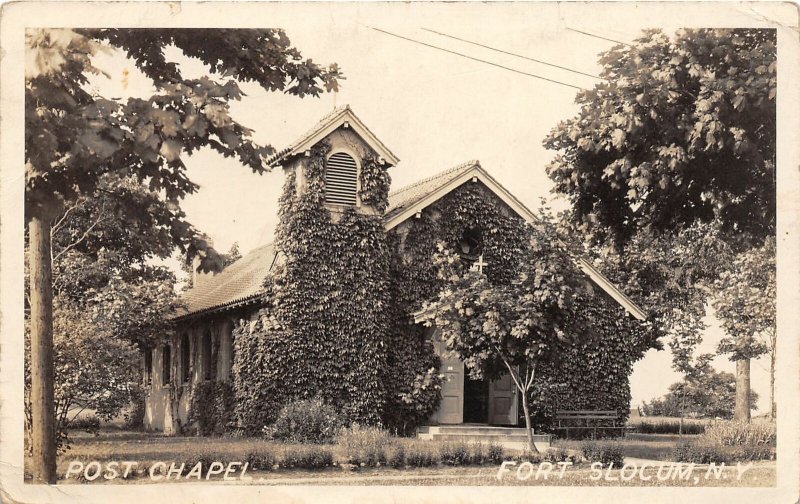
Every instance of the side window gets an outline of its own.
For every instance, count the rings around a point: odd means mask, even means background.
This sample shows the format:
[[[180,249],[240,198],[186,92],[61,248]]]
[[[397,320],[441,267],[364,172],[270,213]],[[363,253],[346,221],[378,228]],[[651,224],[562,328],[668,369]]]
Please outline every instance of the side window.
[[[191,362],[190,343],[188,335],[184,333],[181,338],[181,371],[182,383],[187,383],[190,381],[191,371]]]
[[[171,380],[171,347],[168,345],[164,345],[162,355],[162,385],[168,385]]]
[[[145,385],[150,386],[152,382],[152,376],[153,372],[152,365],[153,367],[152,358],[152,349],[147,348],[144,353],[144,373],[143,371]]]
[[[358,174],[357,165],[355,160],[349,155],[342,152],[333,154],[328,160],[326,165],[325,186],[325,201],[331,203],[346,205],[355,205],[357,200]]]

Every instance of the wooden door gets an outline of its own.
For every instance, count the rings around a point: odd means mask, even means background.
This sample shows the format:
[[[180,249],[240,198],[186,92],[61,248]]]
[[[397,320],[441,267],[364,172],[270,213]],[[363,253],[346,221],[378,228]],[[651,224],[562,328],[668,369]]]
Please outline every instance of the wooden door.
[[[504,374],[499,378],[491,382],[489,386],[489,423],[499,425],[516,425],[518,416],[517,390],[513,380],[509,374]]]
[[[444,375],[442,386],[442,398],[438,411],[433,415],[432,420],[441,424],[463,424],[464,388],[464,363],[455,356],[447,355],[444,343],[439,336],[439,330],[433,334],[433,340],[436,353],[441,357],[441,364],[440,373]]]

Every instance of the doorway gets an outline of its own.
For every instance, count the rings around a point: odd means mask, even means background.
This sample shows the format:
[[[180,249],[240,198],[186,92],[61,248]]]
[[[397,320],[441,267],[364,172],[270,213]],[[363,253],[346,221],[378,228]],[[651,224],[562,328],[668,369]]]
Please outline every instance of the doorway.
[[[478,380],[471,378],[468,373],[465,373],[464,380],[464,415],[463,419],[464,423],[479,423],[484,424],[489,422],[489,381],[484,379]]]

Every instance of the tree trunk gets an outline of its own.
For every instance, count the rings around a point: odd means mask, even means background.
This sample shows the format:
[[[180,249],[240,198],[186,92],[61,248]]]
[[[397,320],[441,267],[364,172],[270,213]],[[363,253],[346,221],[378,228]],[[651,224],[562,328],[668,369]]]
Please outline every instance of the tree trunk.
[[[773,349],[770,355],[770,390],[769,401],[770,413],[769,415],[770,419],[774,421],[776,417],[775,388],[775,376],[776,354],[774,348],[774,341],[773,344]]]
[[[522,398],[522,402],[525,419],[526,427],[526,433],[530,452],[539,452],[535,445],[533,438],[532,428],[530,415],[528,401],[528,395],[526,390],[521,394]]]
[[[742,359],[736,361],[736,390],[735,403],[734,420],[745,422],[750,422],[750,359]]]
[[[32,469],[34,482],[52,484],[56,483],[56,442],[54,398],[53,322],[50,223],[47,218],[33,216],[29,223],[29,237],[30,243],[29,254],[31,311],[30,316],[31,364],[31,392],[30,396],[32,421],[31,433],[32,453]]]

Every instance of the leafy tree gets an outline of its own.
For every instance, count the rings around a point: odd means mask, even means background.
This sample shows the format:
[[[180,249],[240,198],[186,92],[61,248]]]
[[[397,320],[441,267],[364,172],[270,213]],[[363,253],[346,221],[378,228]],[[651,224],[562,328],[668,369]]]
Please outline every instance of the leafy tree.
[[[271,147],[256,145],[250,138],[251,131],[229,116],[229,102],[242,98],[237,82],[255,82],[268,91],[280,91],[300,97],[336,89],[339,70],[334,64],[326,69],[301,56],[281,29],[234,29],[216,30],[194,29],[39,29],[26,31],[26,96],[25,100],[26,216],[29,237],[31,358],[31,381],[33,470],[35,482],[55,483],[55,444],[53,387],[53,310],[51,264],[51,226],[54,219],[79,198],[96,194],[106,174],[133,179],[161,195],[171,210],[158,228],[180,250],[203,257],[203,269],[211,269],[218,258],[184,217],[179,206],[180,200],[198,187],[188,179],[182,157],[207,146],[227,157],[233,156],[258,174],[268,169],[263,158],[275,152]],[[91,62],[96,52],[110,48],[123,52],[152,83],[157,91],[151,96],[118,102],[87,92],[88,75],[100,73]],[[207,77],[192,80],[183,76],[177,63],[167,60],[163,49],[172,46],[204,63],[210,72],[227,80],[219,82]],[[144,209],[132,201],[129,215],[142,215]]]
[[[770,395],[769,400],[770,418],[775,419],[776,409],[774,395],[776,351],[776,269],[775,265],[776,243],[774,238],[767,238],[762,246],[753,248],[736,256],[729,268],[714,283],[713,305],[727,335],[719,344],[719,352],[727,355],[741,367],[749,367],[750,359],[768,353],[770,358]],[[754,400],[750,391],[751,398],[744,397],[737,401],[737,408]],[[738,418],[749,418],[750,411],[738,411]],[[740,387],[739,391],[744,394],[749,389]],[[736,373],[749,375],[749,369],[742,373]]]
[[[578,313],[580,306],[588,300],[589,295],[580,273],[569,256],[559,245],[554,226],[544,223],[530,230],[532,238],[530,256],[523,261],[522,271],[518,278],[507,284],[491,285],[483,274],[473,270],[460,272],[461,261],[459,256],[441,246],[436,261],[440,268],[439,276],[445,283],[433,307],[436,325],[448,350],[457,354],[475,379],[492,379],[509,372],[521,396],[530,450],[536,451],[532,436],[530,402],[538,365],[558,359],[566,345],[578,334],[590,338],[591,332],[586,330]]]
[[[577,117],[558,123],[545,140],[546,147],[560,152],[546,169],[555,186],[554,190],[568,197],[571,203],[570,219],[602,242],[609,238],[622,245],[642,228],[664,231],[680,230],[696,222],[721,221],[724,230],[758,239],[775,233],[775,151],[776,39],[775,30],[743,29],[680,30],[672,40],[659,30],[648,30],[631,45],[618,45],[600,56],[603,81],[590,90],[579,92],[575,101],[582,107]]]
[[[75,419],[85,410],[90,410],[102,420],[112,420],[140,396],[140,383],[139,350],[133,342],[117,337],[90,312],[69,304],[56,297],[54,311],[54,362],[55,375],[54,384],[57,445],[58,450],[65,450],[70,446],[67,431]],[[29,449],[31,444],[32,412],[30,400],[31,379],[29,362],[30,352],[26,350],[25,397],[26,442]],[[26,333],[26,347],[30,345]]]
[[[150,260],[166,253],[173,247],[167,238],[158,234],[154,222],[166,208],[166,204],[144,186],[128,180],[115,180],[108,174],[100,185],[105,189],[92,196],[83,196],[74,202],[55,220],[51,230],[53,259],[55,399],[57,445],[60,450],[68,447],[67,429],[82,410],[93,410],[98,417],[108,420],[117,416],[133,402],[138,404],[141,394],[140,385],[139,352],[163,336],[169,325],[169,317],[177,307],[173,275],[168,269],[149,264]],[[31,385],[29,335],[26,331],[26,379],[25,383],[26,441],[31,449],[32,410],[30,400]],[[146,203],[147,215],[130,224],[122,214],[132,207],[125,204],[126,198]]]
[[[238,242],[234,242],[227,253],[219,254],[221,265],[220,269],[226,268],[242,257],[239,247]],[[185,291],[193,287],[193,269],[194,265],[192,261],[185,260],[187,261],[182,262],[181,267],[182,271],[187,274],[186,281],[181,289]]]
[[[718,418],[729,419],[733,416],[734,410],[736,390],[736,378],[733,374],[726,372],[718,372],[709,366],[704,366],[702,372],[670,385],[669,391],[664,397],[654,399],[644,405],[644,411],[647,415],[658,416],[682,417],[686,415],[697,418]],[[751,391],[755,402],[758,396],[755,392]]]
[[[555,184],[554,191],[566,196],[572,205],[567,217],[571,225],[595,243],[611,244],[633,265],[648,269],[647,255],[643,260],[625,250],[641,233],[661,241],[668,248],[675,235],[698,224],[717,225],[732,255],[761,245],[766,237],[775,235],[775,186],[776,136],[775,103],[777,80],[775,30],[747,29],[680,30],[672,39],[658,30],[648,30],[630,45],[618,45],[600,56],[602,82],[590,90],[579,92],[576,99],[581,108],[578,116],[558,124],[545,139],[545,147],[559,152],[546,171]],[[696,304],[706,291],[688,289],[664,306],[679,312]],[[743,400],[749,387],[749,363],[742,362],[739,367]],[[681,317],[696,327],[690,331],[697,333],[697,316],[690,313]],[[746,338],[736,342],[742,349],[749,347]],[[695,285],[710,284],[713,275]],[[738,408],[749,416],[749,404]]]

